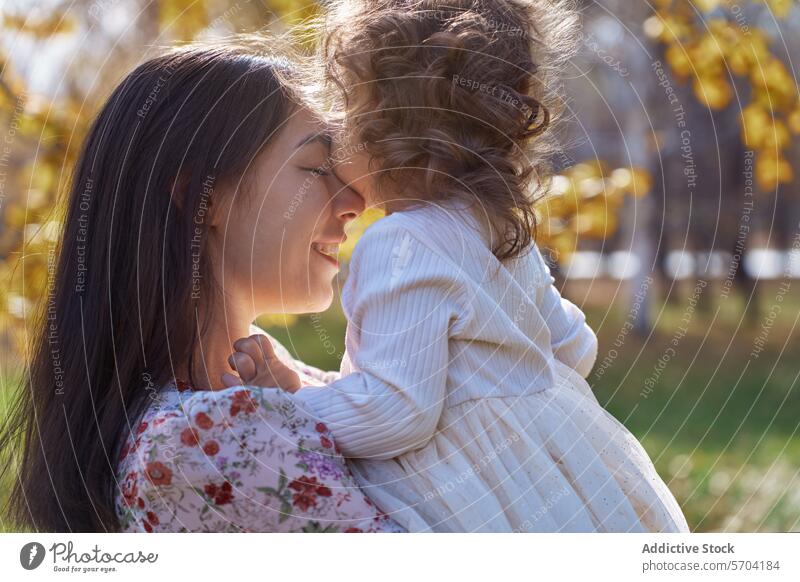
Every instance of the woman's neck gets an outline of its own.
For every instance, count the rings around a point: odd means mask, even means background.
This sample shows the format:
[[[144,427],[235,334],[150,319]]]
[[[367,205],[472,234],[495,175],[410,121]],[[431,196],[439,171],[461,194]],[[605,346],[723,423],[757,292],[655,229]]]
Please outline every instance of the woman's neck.
[[[229,300],[226,304],[210,310],[211,318],[203,334],[197,342],[192,360],[192,377],[195,389],[202,390],[216,390],[225,388],[220,378],[224,372],[231,372],[228,362],[228,358],[233,351],[232,345],[237,339],[249,336],[251,319],[245,310],[236,309]],[[189,376],[188,362],[184,370],[187,380]],[[197,324],[199,330],[202,320],[199,315]]]

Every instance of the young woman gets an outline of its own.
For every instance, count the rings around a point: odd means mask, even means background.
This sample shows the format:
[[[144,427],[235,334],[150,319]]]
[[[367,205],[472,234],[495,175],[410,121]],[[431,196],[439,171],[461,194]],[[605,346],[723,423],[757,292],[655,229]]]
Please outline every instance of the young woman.
[[[224,388],[220,382],[233,339],[251,334],[250,323],[261,313],[321,311],[329,307],[337,264],[330,256],[345,237],[343,227],[363,210],[363,200],[326,171],[330,148],[323,127],[281,79],[292,75],[287,66],[250,48],[230,45],[182,48],[144,62],[121,82],[100,112],[87,137],[73,177],[61,241],[24,387],[0,437],[0,452],[22,451],[4,466],[18,468],[8,513],[16,525],[43,531],[398,531],[400,527],[378,511],[356,486],[328,428],[286,394],[276,389]],[[310,383],[320,384],[330,377],[294,361],[277,344],[275,348]]]

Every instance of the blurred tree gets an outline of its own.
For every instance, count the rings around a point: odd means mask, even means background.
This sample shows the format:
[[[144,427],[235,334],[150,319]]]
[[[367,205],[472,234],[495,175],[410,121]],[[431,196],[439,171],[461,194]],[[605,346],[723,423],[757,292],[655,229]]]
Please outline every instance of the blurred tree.
[[[800,97],[796,80],[789,71],[783,61],[770,51],[768,33],[755,25],[757,9],[768,11],[776,18],[787,18],[795,5],[792,0],[751,0],[747,2],[727,0],[655,0],[656,13],[644,21],[644,30],[651,37],[664,45],[666,59],[678,81],[690,83],[695,97],[711,110],[723,110],[735,99],[742,105],[740,119],[742,139],[746,146],[756,151],[755,173],[758,185],[764,192],[774,191],[779,184],[792,182],[794,175],[793,168],[784,154],[791,144],[790,133],[800,134]],[[746,87],[744,94],[736,88],[742,85]]]

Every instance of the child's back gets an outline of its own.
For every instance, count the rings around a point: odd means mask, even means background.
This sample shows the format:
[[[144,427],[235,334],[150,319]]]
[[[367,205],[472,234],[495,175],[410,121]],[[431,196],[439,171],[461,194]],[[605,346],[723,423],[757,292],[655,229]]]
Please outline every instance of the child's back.
[[[598,404],[581,374],[588,375],[596,354],[596,340],[579,309],[559,296],[537,248],[503,264],[493,255],[486,230],[460,205],[444,204],[395,213],[372,226],[358,243],[342,301],[348,319],[347,350],[342,379],[323,389],[304,389],[299,392],[330,425],[345,456],[358,457],[352,464],[359,483],[378,506],[412,531],[684,531],[688,529],[679,507],[636,439]]]

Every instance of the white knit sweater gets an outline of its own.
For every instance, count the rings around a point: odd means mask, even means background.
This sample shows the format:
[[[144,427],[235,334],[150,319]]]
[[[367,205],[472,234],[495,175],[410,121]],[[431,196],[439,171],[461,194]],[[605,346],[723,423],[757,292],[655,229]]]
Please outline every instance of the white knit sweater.
[[[586,377],[592,369],[597,353],[597,340],[580,309],[559,295],[547,266],[535,245],[523,257],[501,263],[492,254],[488,232],[473,215],[457,205],[431,206],[391,214],[368,229],[354,251],[341,301],[348,321],[346,351],[339,380],[320,388],[304,388],[295,395],[307,401],[331,428],[346,457],[387,459],[424,446],[437,430],[443,409],[473,399],[524,396],[552,386],[554,379],[554,357]]]

